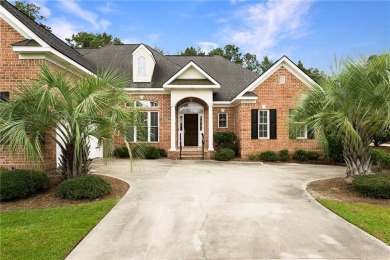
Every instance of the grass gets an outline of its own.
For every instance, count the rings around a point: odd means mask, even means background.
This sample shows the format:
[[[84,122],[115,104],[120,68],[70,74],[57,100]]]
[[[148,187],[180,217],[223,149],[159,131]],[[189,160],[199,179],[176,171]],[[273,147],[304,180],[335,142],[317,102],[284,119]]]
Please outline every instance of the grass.
[[[334,201],[332,200],[318,199],[318,202],[346,220],[351,223],[355,225],[389,245],[390,245],[390,206],[372,205],[349,202]]]
[[[110,210],[117,202],[115,198],[106,200],[71,206],[40,210],[15,211],[5,212],[1,212],[0,222],[1,248],[0,259],[4,260],[9,259],[64,259],[70,252],[89,232]]]

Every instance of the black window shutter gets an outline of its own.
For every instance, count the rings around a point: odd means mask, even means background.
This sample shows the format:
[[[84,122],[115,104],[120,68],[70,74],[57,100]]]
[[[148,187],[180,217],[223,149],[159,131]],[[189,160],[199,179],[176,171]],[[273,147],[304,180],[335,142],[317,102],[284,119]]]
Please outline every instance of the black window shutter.
[[[271,109],[269,110],[270,118],[270,139],[277,139],[277,118],[276,109]]]
[[[309,128],[308,130],[308,134],[307,132],[308,139],[315,139],[314,129],[313,128]]]
[[[252,109],[251,112],[251,139],[258,139],[258,110],[256,109]]]
[[[0,92],[0,101],[7,102],[9,99],[9,94],[11,93],[7,92]]]

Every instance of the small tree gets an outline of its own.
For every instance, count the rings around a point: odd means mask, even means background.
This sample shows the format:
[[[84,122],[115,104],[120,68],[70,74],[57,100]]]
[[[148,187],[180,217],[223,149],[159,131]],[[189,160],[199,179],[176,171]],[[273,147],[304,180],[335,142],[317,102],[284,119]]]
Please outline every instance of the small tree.
[[[33,3],[27,3],[23,1],[15,1],[15,7],[20,11],[31,18],[32,20],[37,21],[39,25],[50,32],[52,31],[51,27],[50,27],[46,25],[39,21],[45,21],[46,19],[42,14],[41,16],[40,11],[41,7]]]
[[[297,109],[293,111],[292,122],[299,125],[305,125],[309,128],[314,128],[319,136],[324,136],[324,133],[339,136],[343,144],[343,153],[344,159],[347,165],[347,176],[352,177],[369,174],[371,171],[371,164],[370,145],[376,132],[388,129],[390,124],[390,55],[387,54],[371,60],[361,59],[357,61],[349,59],[343,63],[342,71],[324,79],[320,84],[321,86],[316,85],[312,86],[311,90],[304,94]]]
[[[89,171],[90,160],[88,160],[90,135],[96,137],[104,146],[104,153],[107,158],[112,155],[114,148],[114,140],[116,136],[121,136],[125,139],[129,121],[132,122],[132,113],[123,106],[129,100],[123,88],[129,85],[125,77],[112,71],[99,71],[96,76],[91,75],[80,78],[76,77],[72,74],[51,71],[46,65],[42,65],[40,75],[37,81],[32,82],[25,86],[21,86],[9,102],[0,102],[0,143],[4,143],[14,153],[23,150],[28,160],[38,161],[43,159],[43,152],[41,142],[42,136],[54,140],[60,148],[62,153],[59,163],[59,171],[64,179],[72,178],[77,176],[86,175]]]

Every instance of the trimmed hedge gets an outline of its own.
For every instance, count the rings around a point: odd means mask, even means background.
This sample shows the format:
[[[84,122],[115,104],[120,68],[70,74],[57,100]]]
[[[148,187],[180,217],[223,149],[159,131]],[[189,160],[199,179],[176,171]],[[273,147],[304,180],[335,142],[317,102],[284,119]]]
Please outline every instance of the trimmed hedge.
[[[225,131],[223,132],[215,132],[213,136],[214,137],[215,149],[218,150],[225,148],[228,148],[234,151],[236,155],[237,153],[238,155],[238,147],[236,141],[237,138],[235,133],[230,131]]]
[[[224,149],[217,150],[215,153],[215,160],[220,161],[226,161],[230,160],[234,158],[235,153],[232,149],[226,148],[222,148]]]
[[[390,169],[390,154],[385,152],[385,151],[377,149],[372,149],[371,154],[371,158],[373,162],[374,165],[379,165],[381,168],[386,169]]]
[[[129,152],[127,148],[128,147],[122,147],[120,148],[116,148],[113,153],[115,157],[124,158],[128,158],[130,157]]]
[[[156,159],[160,158],[160,152],[159,148],[152,146],[145,146],[145,158],[148,159]]]
[[[282,149],[284,150],[280,150],[278,156],[280,161],[288,161],[289,159],[289,153],[287,149]]]
[[[362,196],[375,198],[390,199],[390,174],[371,174],[373,175],[359,176],[353,180],[352,184],[355,191]]]
[[[261,152],[258,156],[260,160],[267,161],[277,161],[278,159],[278,154],[277,156],[276,152],[272,151],[263,151],[265,152]]]
[[[96,176],[91,175],[83,176],[67,180],[58,185],[56,192],[56,196],[61,198],[70,199],[93,199],[101,197],[110,193],[111,191],[111,187],[108,183]]]
[[[19,198],[23,198],[49,189],[51,187],[51,183],[49,178],[45,173],[31,170],[6,170],[2,169],[0,172],[0,184],[1,182],[0,191],[0,201],[11,200]]]
[[[308,159],[306,151],[302,150],[298,150],[296,151],[295,151],[293,156],[294,160],[301,161],[307,161]]]
[[[306,161],[316,161],[318,160],[320,156],[318,152],[314,151],[297,150],[294,152],[293,159],[295,160],[303,162]]]

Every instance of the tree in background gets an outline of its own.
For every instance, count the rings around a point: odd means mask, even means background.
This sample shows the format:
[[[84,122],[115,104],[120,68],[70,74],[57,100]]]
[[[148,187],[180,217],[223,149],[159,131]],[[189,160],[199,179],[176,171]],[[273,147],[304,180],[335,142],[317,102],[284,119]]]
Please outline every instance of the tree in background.
[[[376,133],[388,130],[390,126],[390,79],[389,75],[390,67],[390,54],[386,54],[370,61],[362,58],[356,61],[349,59],[342,63],[342,71],[338,74],[334,74],[321,81],[321,86],[313,85],[309,91],[303,95],[298,107],[294,110],[291,118],[292,122],[298,125],[305,125],[316,130],[317,135],[324,138],[325,133],[336,136],[342,140],[343,148],[343,155],[347,166],[346,177],[354,177],[360,175],[365,175],[370,173],[372,164],[370,151],[373,138]]]
[[[260,64],[260,66],[259,66],[262,73],[263,73],[267,70],[272,66],[274,62],[267,57],[269,56],[265,56],[264,55],[263,60]]]
[[[197,48],[190,46],[192,47],[187,47],[184,51],[180,52],[179,51],[179,55],[188,56],[203,56],[206,54],[199,48],[201,47],[197,47]]]
[[[302,62],[299,59],[297,66],[312,79],[317,83],[320,83],[326,76],[324,72],[319,70],[318,68],[308,68],[308,69],[304,67]]]
[[[27,3],[23,1],[15,1],[15,7],[20,11],[31,18],[33,20],[37,22],[40,26],[44,28],[50,32],[52,31],[51,27],[47,26],[40,22],[41,21],[45,21],[46,19],[44,16],[40,15],[40,9],[42,8],[33,3]]]
[[[111,44],[123,44],[123,43],[120,39],[116,37],[114,38],[111,34],[103,33],[102,34],[98,33],[95,34],[82,31],[83,32],[79,32],[76,34],[72,34],[71,38],[67,38],[65,39],[71,47],[76,48],[98,47],[102,47]]]
[[[96,76],[90,75],[79,78],[70,73],[58,72],[51,71],[46,65],[42,65],[38,80],[20,88],[9,102],[0,102],[0,141],[14,153],[24,150],[27,160],[40,162],[43,158],[43,149],[42,140],[53,140],[61,148],[61,153],[58,170],[64,179],[85,175],[89,173],[91,160],[88,159],[90,142],[90,136],[97,138],[99,142],[104,144],[104,154],[107,158],[113,154],[116,136],[122,136],[126,141],[126,135],[129,129],[128,122],[133,122],[133,111],[123,106],[128,100],[128,96],[123,89],[128,86],[127,76],[110,71],[99,71]]]

